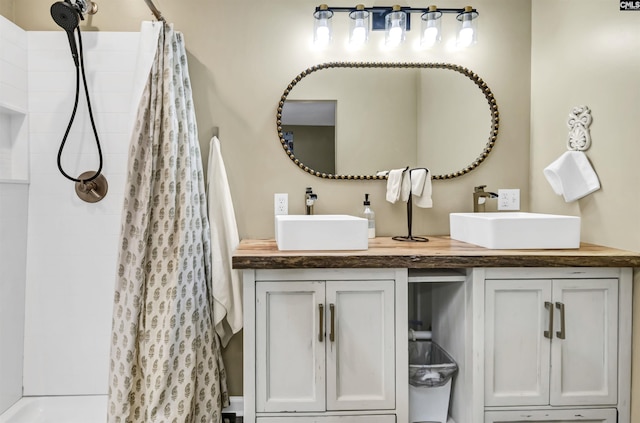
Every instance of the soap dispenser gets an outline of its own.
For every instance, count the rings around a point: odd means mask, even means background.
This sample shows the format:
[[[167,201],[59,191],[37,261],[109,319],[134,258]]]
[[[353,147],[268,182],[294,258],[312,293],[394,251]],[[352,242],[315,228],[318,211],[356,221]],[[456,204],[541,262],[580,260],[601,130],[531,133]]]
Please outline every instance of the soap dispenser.
[[[364,206],[363,217],[368,220],[368,238],[372,239],[376,237],[375,230],[375,215],[374,211],[370,208],[369,194],[365,194]]]

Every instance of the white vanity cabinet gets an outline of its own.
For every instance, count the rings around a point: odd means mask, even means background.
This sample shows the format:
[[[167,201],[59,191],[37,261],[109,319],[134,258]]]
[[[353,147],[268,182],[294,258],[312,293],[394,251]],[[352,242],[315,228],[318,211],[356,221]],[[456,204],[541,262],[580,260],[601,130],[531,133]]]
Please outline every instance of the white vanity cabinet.
[[[331,422],[350,423],[370,422],[383,423],[396,423],[397,393],[405,393],[407,389],[396,389],[399,380],[406,386],[406,364],[398,370],[398,359],[406,361],[406,352],[397,353],[396,332],[396,288],[401,285],[399,296],[406,299],[406,270],[398,271],[391,269],[367,270],[344,269],[338,270],[322,269],[244,271],[245,317],[251,318],[254,328],[253,346],[245,344],[245,360],[248,360],[247,346],[254,351],[255,372],[245,375],[245,414],[254,414],[256,422],[265,423]],[[251,401],[254,409],[247,413],[247,401]],[[254,296],[252,303],[247,302],[247,294]],[[249,416],[245,415],[245,421],[254,421]],[[406,340],[406,322],[403,334]],[[402,309],[406,314],[406,305]]]
[[[537,421],[542,422],[615,422],[616,409],[620,404],[628,414],[630,331],[631,312],[630,305],[631,281],[630,272],[617,269],[534,269],[496,269],[485,271],[485,327],[484,386],[485,423]],[[516,407],[527,412],[511,410]]]
[[[631,357],[633,268],[640,268],[640,254],[583,243],[578,250],[491,250],[432,235],[423,245],[396,242],[390,238],[374,238],[366,251],[342,252],[280,252],[273,240],[243,241],[233,257],[235,267],[243,270],[244,339],[243,366],[244,421],[248,423],[409,423],[408,320],[423,321],[422,330],[431,330],[433,341],[449,353],[458,366],[451,388],[448,423],[631,423]]]

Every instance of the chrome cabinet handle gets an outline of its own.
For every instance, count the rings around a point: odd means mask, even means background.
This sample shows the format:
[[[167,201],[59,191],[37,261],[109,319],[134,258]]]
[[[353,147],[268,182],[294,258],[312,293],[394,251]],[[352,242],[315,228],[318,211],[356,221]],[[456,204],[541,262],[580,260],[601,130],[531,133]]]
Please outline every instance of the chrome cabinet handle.
[[[556,302],[556,308],[559,309],[560,313],[560,317],[561,321],[560,326],[560,331],[556,331],[556,336],[560,339],[566,339],[565,322],[565,306],[564,304],[560,302]]]
[[[335,341],[335,308],[334,304],[330,304],[330,313],[331,317],[330,328],[330,341],[333,342]]]
[[[324,334],[324,307],[323,303],[318,305],[319,311],[319,327],[318,340],[319,342],[323,342]]]
[[[553,303],[546,301],[545,302],[545,307],[549,312],[549,323],[548,330],[544,331],[544,336],[549,339],[552,339],[553,335],[553,328],[554,312]]]

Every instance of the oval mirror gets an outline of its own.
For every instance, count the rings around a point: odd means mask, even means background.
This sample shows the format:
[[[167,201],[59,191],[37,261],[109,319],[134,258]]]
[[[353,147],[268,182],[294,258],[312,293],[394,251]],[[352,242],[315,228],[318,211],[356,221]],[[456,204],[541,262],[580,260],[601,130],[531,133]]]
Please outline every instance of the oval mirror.
[[[476,168],[488,156],[497,139],[499,118],[498,107],[493,95],[486,83],[474,73],[458,65],[441,63],[370,63],[337,62],[317,65],[302,72],[289,84],[280,100],[277,113],[277,128],[281,144],[286,153],[298,167],[316,176],[332,179],[386,179],[385,175],[376,175],[382,171],[406,167],[425,167],[429,169],[433,179],[450,179],[467,173]]]

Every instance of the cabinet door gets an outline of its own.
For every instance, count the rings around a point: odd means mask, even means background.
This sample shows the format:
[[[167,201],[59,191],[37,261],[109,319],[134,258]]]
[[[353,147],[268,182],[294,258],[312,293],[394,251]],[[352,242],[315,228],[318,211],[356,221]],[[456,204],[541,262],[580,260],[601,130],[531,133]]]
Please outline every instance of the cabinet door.
[[[327,410],[342,410],[393,409],[395,405],[395,318],[394,281],[329,281],[326,288],[327,317],[328,321],[326,351],[327,349]]]
[[[594,279],[590,280],[553,280],[553,299],[556,309],[556,329],[551,346],[552,355],[551,390],[550,404],[555,405],[613,405],[617,404],[618,328],[618,281],[614,279]],[[562,314],[564,314],[564,327],[562,327]]]
[[[325,367],[324,330],[320,328],[324,310],[324,282],[256,282],[256,412],[301,411],[325,411]]]
[[[520,410],[504,411],[486,412],[484,422],[487,423],[518,423],[533,422],[556,423],[616,423],[617,417],[617,413],[616,409],[583,409],[581,410]]]
[[[485,302],[485,406],[544,405],[549,404],[549,377],[550,341],[543,333],[550,330],[550,313],[554,311],[551,303],[551,280],[487,280]]]

